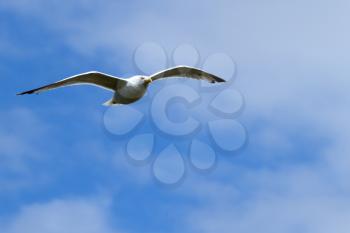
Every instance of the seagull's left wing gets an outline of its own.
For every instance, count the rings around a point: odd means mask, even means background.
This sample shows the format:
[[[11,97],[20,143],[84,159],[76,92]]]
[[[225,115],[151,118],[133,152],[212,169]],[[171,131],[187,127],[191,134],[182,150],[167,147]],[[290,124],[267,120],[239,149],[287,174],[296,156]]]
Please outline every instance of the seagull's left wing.
[[[211,83],[220,82],[225,82],[225,80],[214,75],[199,69],[193,67],[183,66],[179,66],[171,68],[159,72],[152,75],[149,78],[153,81],[164,78],[173,77],[184,77],[197,79],[202,80],[206,80]]]
[[[84,73],[69,77],[60,81],[44,86],[31,90],[19,93],[16,95],[20,95],[38,93],[62,87],[74,85],[79,85],[84,84],[93,85],[112,91],[116,91],[117,86],[121,85],[126,82],[124,79],[118,78],[111,75],[110,75],[95,71],[89,71],[91,72]]]

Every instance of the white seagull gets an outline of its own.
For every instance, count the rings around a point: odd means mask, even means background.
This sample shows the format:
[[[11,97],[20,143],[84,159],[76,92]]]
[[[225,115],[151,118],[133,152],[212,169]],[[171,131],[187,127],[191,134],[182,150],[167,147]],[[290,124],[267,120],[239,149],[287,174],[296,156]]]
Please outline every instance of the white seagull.
[[[31,90],[19,93],[16,95],[33,94],[66,86],[86,84],[89,85],[94,85],[114,92],[113,98],[104,103],[105,106],[108,106],[122,104],[130,104],[140,99],[145,93],[149,84],[154,81],[164,78],[175,77],[184,77],[202,80],[206,80],[211,83],[222,82],[226,81],[214,75],[199,69],[193,67],[183,66],[178,66],[161,71],[150,76],[137,75],[126,79],[121,78],[95,71],[88,72],[69,77],[60,81],[41,87]]]

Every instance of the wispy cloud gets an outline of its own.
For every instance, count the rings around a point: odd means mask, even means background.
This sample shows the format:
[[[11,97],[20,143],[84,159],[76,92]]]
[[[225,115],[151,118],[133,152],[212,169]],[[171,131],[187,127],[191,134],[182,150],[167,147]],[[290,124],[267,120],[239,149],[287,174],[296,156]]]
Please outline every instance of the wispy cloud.
[[[74,233],[78,232],[95,233],[119,233],[124,231],[116,230],[111,223],[111,219],[108,213],[109,211],[109,201],[103,198],[98,199],[75,199],[53,200],[49,202],[43,203],[32,204],[22,207],[20,211],[0,227],[1,232],[6,233],[36,232],[49,233],[57,233],[61,232]]]
[[[43,182],[47,179],[44,177],[36,176],[32,169],[31,164],[37,162],[41,162],[48,156],[43,156],[43,151],[39,149],[43,143],[42,138],[48,139],[47,136],[50,127],[46,122],[42,120],[30,110],[25,108],[14,108],[7,111],[2,111],[0,118],[2,125],[0,132],[0,173],[1,195],[4,195],[37,182]]]

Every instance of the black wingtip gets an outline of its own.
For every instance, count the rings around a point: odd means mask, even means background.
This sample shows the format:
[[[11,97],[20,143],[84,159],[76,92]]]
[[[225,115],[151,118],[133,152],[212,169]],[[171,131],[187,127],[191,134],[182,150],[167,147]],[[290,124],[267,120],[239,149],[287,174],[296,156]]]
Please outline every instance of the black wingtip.
[[[217,82],[220,83],[225,82],[227,81],[221,78],[217,77],[216,77],[214,82],[213,80],[213,83]]]
[[[32,91],[27,91],[15,94],[17,95],[21,95],[30,94],[34,93],[34,90],[30,90]]]

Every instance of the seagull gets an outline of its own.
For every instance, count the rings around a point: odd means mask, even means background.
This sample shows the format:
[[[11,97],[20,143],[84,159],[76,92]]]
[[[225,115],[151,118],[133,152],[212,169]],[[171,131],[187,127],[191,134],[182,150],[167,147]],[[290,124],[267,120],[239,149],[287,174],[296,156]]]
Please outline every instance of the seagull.
[[[177,77],[183,77],[201,80],[205,80],[211,83],[221,82],[225,82],[225,80],[207,72],[193,67],[185,66],[176,66],[156,73],[150,76],[138,75],[127,78],[121,78],[100,72],[96,71],[92,71],[72,76],[51,84],[27,91],[19,93],[16,95],[35,94],[62,87],[74,85],[80,85],[84,84],[97,86],[108,90],[114,92],[113,98],[104,103],[103,105],[108,106],[132,103],[142,98],[146,92],[149,84],[154,81],[166,78]]]

